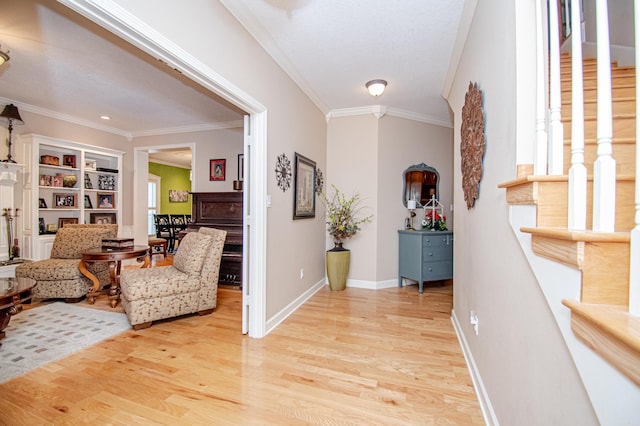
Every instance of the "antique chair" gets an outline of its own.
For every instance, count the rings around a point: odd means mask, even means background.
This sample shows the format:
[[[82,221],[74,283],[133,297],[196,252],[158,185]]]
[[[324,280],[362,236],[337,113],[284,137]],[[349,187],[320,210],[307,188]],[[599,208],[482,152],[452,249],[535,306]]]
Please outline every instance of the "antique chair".
[[[169,215],[167,214],[154,214],[154,221],[156,232],[156,238],[161,238],[167,240],[167,251],[173,252],[174,247],[175,237],[172,228]]]
[[[170,214],[169,216],[171,225],[171,229],[174,239],[174,243],[172,251],[175,252],[180,242],[180,232],[186,230],[187,226],[185,219],[185,214]]]
[[[91,248],[100,247],[103,238],[115,238],[117,234],[117,225],[106,225],[80,224],[78,225],[66,225],[58,230],[56,234],[49,259],[40,260],[21,264],[16,267],[16,277],[25,277],[35,279],[37,284],[34,290],[34,298],[58,298],[63,299],[67,302],[77,302],[86,296],[87,292],[92,286],[91,281],[80,273],[78,266],[81,258],[81,252]],[[110,284],[110,276],[107,262],[96,262],[88,268],[100,281],[103,286]]]
[[[139,330],[150,326],[153,321],[197,312],[201,315],[212,313],[217,303],[217,293],[219,272],[226,231],[209,228],[200,228],[199,232],[190,232],[183,239],[174,257],[172,265],[143,269],[130,269],[123,271],[120,277],[121,303],[133,328]]]

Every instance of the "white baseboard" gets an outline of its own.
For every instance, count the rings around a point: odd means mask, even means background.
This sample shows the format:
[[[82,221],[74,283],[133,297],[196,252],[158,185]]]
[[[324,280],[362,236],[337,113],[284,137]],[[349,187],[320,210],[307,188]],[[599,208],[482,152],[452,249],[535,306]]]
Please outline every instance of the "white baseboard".
[[[474,358],[456,315],[455,311],[452,309],[451,316],[451,320],[459,342],[469,371],[485,422],[486,425],[493,426],[498,426],[499,423],[492,406],[488,395],[475,362]]]
[[[397,279],[392,279],[394,280],[378,281],[354,280],[347,280],[347,287],[369,289],[374,290],[397,287]]]
[[[278,313],[266,321],[266,331],[265,335],[268,334],[300,307],[317,292],[323,288],[326,284],[326,279],[323,279],[310,288],[290,303]]]

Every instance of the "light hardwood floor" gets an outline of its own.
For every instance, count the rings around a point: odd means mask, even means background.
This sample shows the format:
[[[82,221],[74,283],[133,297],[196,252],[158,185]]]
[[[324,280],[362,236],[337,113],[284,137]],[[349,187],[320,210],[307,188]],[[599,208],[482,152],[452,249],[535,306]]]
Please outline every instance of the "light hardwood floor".
[[[0,424],[74,424],[271,425],[480,425],[484,423],[471,380],[449,318],[452,305],[452,284],[425,288],[425,295],[418,295],[416,286],[375,291],[350,288],[342,292],[321,291],[264,339],[252,339],[240,334],[241,297],[237,290],[220,289],[218,307],[212,315],[201,317],[197,315],[156,323],[149,329],[126,332],[0,385]],[[110,309],[106,298],[98,298],[95,308]]]

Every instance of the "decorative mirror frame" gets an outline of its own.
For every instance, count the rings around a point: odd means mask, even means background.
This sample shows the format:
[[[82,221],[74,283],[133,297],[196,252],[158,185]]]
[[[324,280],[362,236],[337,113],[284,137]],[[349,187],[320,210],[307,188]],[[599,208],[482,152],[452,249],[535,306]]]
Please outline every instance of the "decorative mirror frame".
[[[402,202],[404,207],[407,208],[407,201],[406,197],[407,185],[407,174],[411,172],[419,171],[426,172],[430,172],[435,174],[437,179],[435,196],[439,201],[439,189],[440,177],[438,171],[433,167],[429,166],[424,163],[413,165],[404,170],[403,175],[403,179]],[[421,200],[417,200],[419,205]]]

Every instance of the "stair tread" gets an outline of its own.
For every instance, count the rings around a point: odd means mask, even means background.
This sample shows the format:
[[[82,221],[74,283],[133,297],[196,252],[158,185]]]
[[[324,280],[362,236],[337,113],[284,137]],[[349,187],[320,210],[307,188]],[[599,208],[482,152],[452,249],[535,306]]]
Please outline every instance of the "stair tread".
[[[578,242],[603,242],[626,243],[630,243],[630,232],[626,231],[606,232],[598,232],[590,230],[571,230],[567,228],[555,227],[521,227],[521,232],[559,239]]]
[[[640,318],[629,313],[626,306],[583,303],[575,300],[564,300],[561,302],[575,313],[582,316],[594,325],[609,333],[617,339],[633,349],[637,352],[640,352]]]

